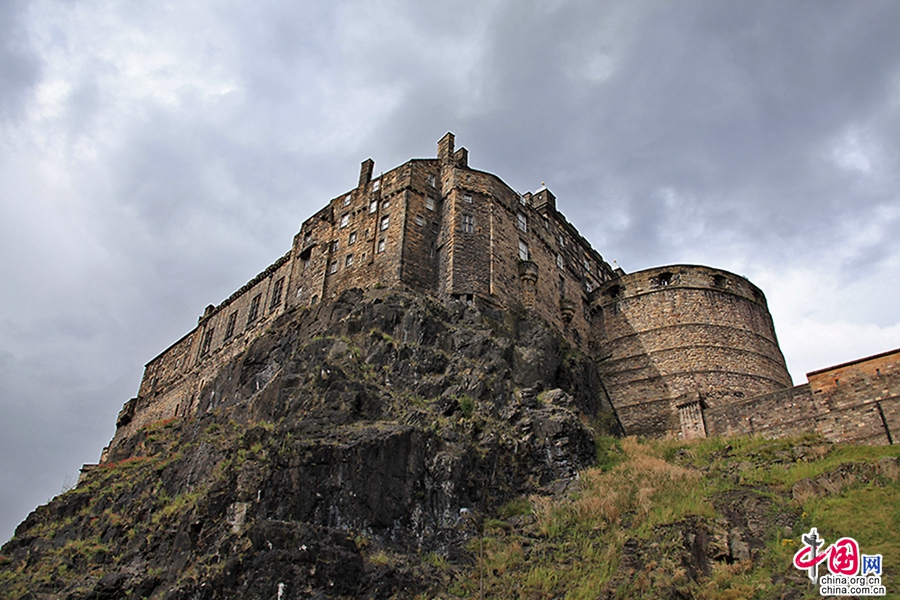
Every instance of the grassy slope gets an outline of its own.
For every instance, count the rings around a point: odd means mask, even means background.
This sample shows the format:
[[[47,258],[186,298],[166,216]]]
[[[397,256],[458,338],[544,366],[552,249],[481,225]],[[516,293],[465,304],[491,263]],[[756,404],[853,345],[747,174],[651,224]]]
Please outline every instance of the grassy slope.
[[[868,482],[847,486],[839,493],[800,502],[792,500],[791,488],[798,481],[834,471],[846,463],[872,463],[883,457],[900,455],[900,447],[827,446],[817,439],[769,440],[758,438],[712,439],[695,442],[627,440],[601,440],[598,467],[582,473],[581,490],[562,499],[533,497],[509,504],[498,519],[485,521],[483,537],[473,536],[469,550],[483,556],[483,566],[477,563],[448,590],[455,596],[477,598],[482,590],[485,598],[650,598],[669,597],[715,599],[760,598],[816,598],[816,591],[790,563],[799,546],[799,536],[815,525],[828,544],[845,535],[856,538],[863,554],[882,553],[888,597],[900,597],[900,483],[879,476]],[[684,532],[700,522],[713,530],[723,525],[723,515],[715,509],[716,500],[739,490],[750,490],[768,500],[766,512],[776,517],[768,524],[763,547],[754,549],[752,561],[713,560],[708,574],[692,575],[676,551],[685,544],[677,526]],[[629,569],[625,578],[621,564],[625,543],[648,546],[650,559]],[[822,456],[798,459],[794,447],[817,449]],[[791,525],[783,526],[785,515]]]

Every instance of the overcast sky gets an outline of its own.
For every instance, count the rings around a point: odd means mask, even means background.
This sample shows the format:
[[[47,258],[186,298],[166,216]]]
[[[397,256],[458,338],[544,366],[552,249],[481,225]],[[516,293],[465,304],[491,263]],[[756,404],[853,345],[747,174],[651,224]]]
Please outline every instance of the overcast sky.
[[[118,410],[137,390],[144,364],[193,327],[206,304],[218,303],[288,250],[301,222],[333,197],[354,187],[362,159],[374,158],[376,175],[415,157],[434,157],[438,138],[450,130],[469,151],[471,167],[495,173],[521,193],[546,183],[558,198],[558,207],[604,257],[629,272],[671,263],[702,263],[745,275],[765,291],[795,384],[812,370],[900,346],[900,34],[900,2],[810,2],[478,1],[287,2],[210,0],[155,2],[1,0],[0,10],[0,542],[31,510],[60,492],[112,437]]]

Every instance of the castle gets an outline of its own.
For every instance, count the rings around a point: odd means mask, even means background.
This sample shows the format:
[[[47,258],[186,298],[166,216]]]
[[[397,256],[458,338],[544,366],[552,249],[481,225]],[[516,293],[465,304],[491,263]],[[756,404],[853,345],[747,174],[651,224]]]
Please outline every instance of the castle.
[[[496,309],[525,308],[558,330],[571,345],[595,358],[606,391],[626,434],[693,437],[737,433],[788,434],[816,430],[835,440],[863,443],[891,443],[900,423],[897,351],[819,372],[806,385],[793,388],[762,291],[743,277],[705,266],[675,265],[626,274],[603,259],[556,208],[556,198],[545,186],[533,193],[518,194],[495,175],[469,168],[467,150],[454,148],[454,136],[448,132],[438,143],[437,158],[414,159],[373,179],[374,161],[363,161],[357,187],[336,197],[303,223],[287,253],[217,306],[208,305],[195,328],[147,364],[137,397],[128,401],[120,412],[113,447],[145,425],[162,419],[194,415],[201,387],[286,310],[323,303],[345,290],[385,286]]]

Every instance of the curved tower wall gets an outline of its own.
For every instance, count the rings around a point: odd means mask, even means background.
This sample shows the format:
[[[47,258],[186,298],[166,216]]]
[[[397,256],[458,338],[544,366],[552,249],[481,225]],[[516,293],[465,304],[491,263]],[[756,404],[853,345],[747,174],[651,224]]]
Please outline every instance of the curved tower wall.
[[[779,347],[763,293],[746,279],[729,272],[701,266],[675,265],[634,272],[605,283],[593,295],[595,338],[599,345],[599,364],[605,385],[626,433],[641,435],[681,434],[690,437],[706,434],[701,409],[719,407],[754,396],[789,387],[792,383]]]

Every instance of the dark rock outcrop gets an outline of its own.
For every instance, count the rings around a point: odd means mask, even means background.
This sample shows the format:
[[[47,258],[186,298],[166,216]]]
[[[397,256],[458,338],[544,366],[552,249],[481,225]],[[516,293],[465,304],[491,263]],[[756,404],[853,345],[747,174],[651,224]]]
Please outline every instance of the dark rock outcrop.
[[[79,487],[31,513],[2,551],[5,563],[0,566],[0,595],[12,598],[158,598],[403,597],[429,590],[440,577],[421,556],[429,554],[463,566],[471,560],[458,513],[465,507],[486,515],[513,497],[549,490],[556,481],[570,479],[594,461],[594,434],[583,422],[616,423],[592,361],[571,349],[548,326],[523,314],[495,314],[452,302],[446,306],[429,299],[391,291],[350,292],[313,308],[287,313],[198,392],[194,418],[153,424],[111,449],[107,462],[89,473]]]

